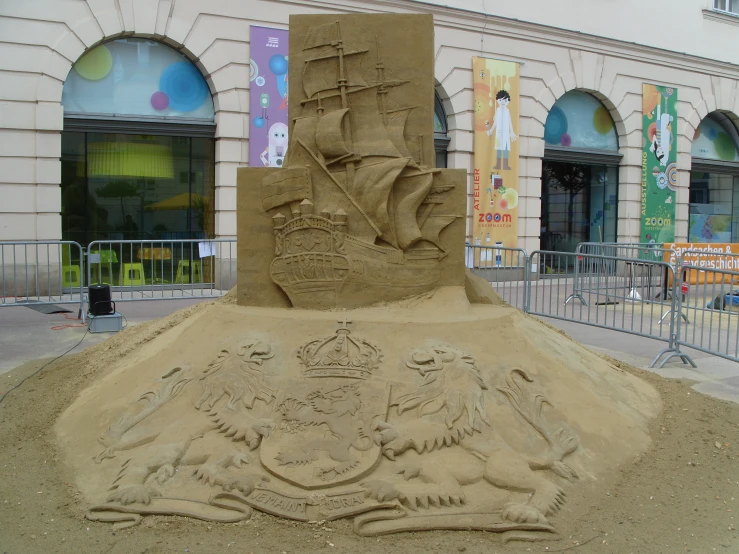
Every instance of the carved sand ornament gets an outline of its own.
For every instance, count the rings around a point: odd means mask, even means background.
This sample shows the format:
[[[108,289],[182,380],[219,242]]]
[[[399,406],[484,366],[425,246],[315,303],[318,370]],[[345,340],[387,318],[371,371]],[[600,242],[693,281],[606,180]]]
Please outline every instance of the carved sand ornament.
[[[275,356],[271,346],[259,340],[247,339],[227,349],[221,349],[217,356],[200,374],[176,368],[163,376],[158,387],[144,393],[138,401],[149,401],[143,408],[135,408],[123,415],[116,424],[111,426],[103,443],[106,448],[94,458],[98,464],[111,457],[120,464],[120,470],[110,487],[105,504],[92,507],[87,514],[88,519],[114,522],[121,526],[136,524],[144,514],[172,513],[216,521],[237,521],[249,516],[248,506],[222,507],[224,501],[219,499],[204,501],[168,497],[159,490],[161,486],[178,478],[181,469],[186,467],[194,480],[229,491],[249,492],[267,477],[250,471],[228,472],[230,467],[241,468],[251,460],[249,452],[257,448],[262,438],[270,432],[270,421],[258,417],[274,399],[274,377],[263,371],[263,365]],[[197,382],[201,384],[194,403],[192,416],[183,421],[166,417],[164,406],[185,388]]]
[[[399,364],[405,370],[393,379],[378,379],[378,372],[388,375],[382,351],[373,342],[349,330],[351,323],[345,316],[332,334],[304,342],[281,367],[271,367],[276,357],[274,348],[262,340],[247,340],[223,350],[199,373],[179,368],[166,373],[141,399],[148,403],[123,415],[110,429],[105,450],[96,457],[98,463],[119,463],[119,470],[109,490],[106,503],[90,508],[87,518],[131,526],[147,514],[173,513],[217,521],[235,521],[248,518],[252,509],[300,521],[355,517],[355,531],[366,536],[418,529],[478,529],[545,534],[555,532],[548,519],[565,502],[565,491],[545,473],[559,477],[562,483],[576,479],[578,473],[563,461],[578,448],[578,439],[562,425],[550,425],[542,411],[548,400],[530,387],[534,380],[520,367],[501,373],[480,368],[470,353],[437,342],[411,351]],[[501,406],[539,441],[537,454],[525,453],[507,443],[496,427],[502,415]],[[163,416],[169,399],[181,394],[191,386],[192,418],[172,420]],[[495,388],[488,384],[495,379],[503,382]]]
[[[553,531],[547,517],[555,513],[565,501],[565,491],[541,472],[546,469],[568,480],[576,479],[577,473],[561,461],[578,447],[577,437],[561,428],[553,433],[542,415],[542,406],[548,402],[543,396],[524,389],[516,377],[520,375],[526,383],[534,382],[522,369],[508,371],[505,386],[495,389],[506,395],[516,412],[547,441],[548,448],[538,456],[528,456],[511,447],[495,428],[496,418],[489,408],[491,392],[481,371],[470,354],[445,345],[434,345],[411,353],[405,365],[419,374],[419,384],[417,389],[393,400],[398,418],[378,425],[384,455],[399,466],[392,479],[368,480],[366,494],[379,501],[396,500],[402,507],[415,512],[407,519],[395,519],[382,523],[377,519],[357,520],[354,525],[360,533],[372,528],[369,534],[423,528],[414,518],[419,517],[432,528],[476,528],[498,531]],[[505,491],[524,491],[528,495],[494,509],[484,518],[473,509],[470,513],[466,487],[480,483]]]
[[[381,301],[392,301],[431,290],[443,284],[442,261],[454,250],[463,248],[463,233],[465,173],[434,168],[432,115],[433,91],[433,20],[425,16],[395,19],[371,17],[365,21],[348,16],[291,16],[290,89],[290,146],[282,169],[242,168],[239,174],[249,185],[238,192],[250,196],[250,203],[260,202],[264,218],[271,220],[275,254],[269,265],[269,276],[288,298],[293,307],[313,309],[351,308]],[[411,58],[398,59],[390,53],[398,38],[391,33],[420,33]],[[261,255],[256,246],[247,246],[255,251],[249,263]],[[243,238],[253,243],[260,240],[252,235]],[[420,37],[425,35],[432,41],[426,44]]]

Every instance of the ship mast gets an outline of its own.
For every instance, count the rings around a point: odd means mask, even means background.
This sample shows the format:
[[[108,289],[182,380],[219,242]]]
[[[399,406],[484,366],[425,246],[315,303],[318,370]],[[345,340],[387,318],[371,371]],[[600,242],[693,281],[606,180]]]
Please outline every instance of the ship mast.
[[[388,92],[386,85],[385,87],[384,64],[381,59],[380,52],[379,39],[376,35],[376,44],[377,58],[376,65],[378,80],[380,84],[378,88],[379,102],[380,111],[383,120],[383,124],[387,125],[387,115],[385,103],[385,97]]]
[[[339,86],[342,106],[343,109],[349,108],[347,94],[346,94],[348,83],[346,76],[344,64],[344,47],[341,35],[341,28],[337,24],[337,32],[338,38],[336,43],[336,47],[339,58],[339,77],[337,82]],[[345,162],[347,183],[349,190],[351,190],[351,185],[354,181],[355,161],[355,157],[353,156]],[[348,118],[344,118],[344,132],[347,140],[350,146],[350,151],[354,152],[354,144],[352,134],[351,124]]]

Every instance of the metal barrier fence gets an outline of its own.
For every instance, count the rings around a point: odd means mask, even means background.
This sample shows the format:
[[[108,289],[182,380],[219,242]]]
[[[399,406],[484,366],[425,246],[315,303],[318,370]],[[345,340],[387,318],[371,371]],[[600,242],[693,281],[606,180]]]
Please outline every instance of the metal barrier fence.
[[[219,297],[236,285],[236,239],[215,239],[210,240],[146,240],[142,241],[126,240],[95,241],[89,244],[87,250],[87,283],[92,284],[110,284],[114,301]]]
[[[526,283],[528,267],[528,256],[524,249],[496,246],[491,247],[467,245],[465,253],[466,265],[474,274],[488,281],[504,301],[520,309],[524,309],[524,304],[526,296]]]
[[[78,305],[78,316],[84,320],[83,250],[80,244],[70,241],[36,241],[32,242],[10,241],[0,241],[0,307],[74,304]]]
[[[676,338],[678,347],[683,346],[739,362],[739,270],[739,255],[723,252],[718,257],[715,253],[692,250],[688,250],[681,253],[680,287],[683,292],[678,300],[678,310],[691,323],[685,324],[680,317],[676,323]]]
[[[654,275],[674,281],[674,268],[667,262],[572,253],[537,251],[531,254],[531,267],[545,266],[550,270],[536,281],[530,280],[526,306],[529,314],[571,321],[653,339],[667,343],[665,352],[677,352],[673,328],[677,313],[676,298],[665,298],[662,285],[656,286]],[[630,275],[626,287],[621,276],[612,276],[606,272],[599,281],[599,287],[590,289],[580,289],[581,303],[569,303],[578,281],[575,273],[567,269],[585,265],[599,267],[615,267],[639,264],[644,270]]]
[[[575,253],[536,251],[529,256],[523,249],[494,246],[466,246],[466,265],[472,272],[487,280],[506,302],[530,314],[581,323],[659,340],[667,345],[650,364],[662,366],[675,356],[694,366],[692,359],[679,348],[686,347],[739,362],[739,253],[695,250],[674,251],[643,244],[607,244],[581,243]],[[84,319],[85,288],[87,284],[109,283],[115,301],[219,297],[236,285],[236,241],[232,239],[198,240],[94,241],[85,249],[73,241],[0,241],[0,307],[60,304],[77,304],[79,317]]]
[[[466,255],[467,266],[474,273],[488,280],[504,300],[530,314],[579,323],[653,339],[664,343],[664,347],[653,360],[651,366],[679,357],[684,363],[695,366],[693,360],[680,349],[677,333],[680,323],[685,322],[685,314],[680,312],[679,295],[673,294],[673,290],[680,290],[682,279],[669,259],[676,253],[652,245],[630,244],[615,245],[605,244],[581,244],[574,253],[543,251],[537,251],[528,256],[524,250],[499,247],[467,246]],[[513,279],[513,282],[501,282],[501,279]],[[511,273],[514,268],[519,274]]]
[[[635,280],[642,282],[646,279],[651,283],[650,296],[653,288],[661,287],[661,297],[666,298],[669,292],[664,284],[668,282],[664,273],[660,275],[655,273],[656,267],[650,262],[667,261],[675,252],[659,247],[654,244],[638,243],[579,243],[576,249],[577,257],[573,264],[574,285],[572,294],[567,298],[567,302],[578,300],[583,303],[588,303],[585,298],[588,293],[605,288],[620,291],[620,295],[625,297],[634,291],[633,284]]]

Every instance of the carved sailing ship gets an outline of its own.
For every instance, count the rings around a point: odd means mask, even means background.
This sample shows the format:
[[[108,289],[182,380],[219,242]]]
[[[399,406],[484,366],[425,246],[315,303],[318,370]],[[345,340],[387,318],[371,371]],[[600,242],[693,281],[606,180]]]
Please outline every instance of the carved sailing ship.
[[[270,278],[284,290],[295,307],[324,309],[336,306],[353,307],[351,298],[367,298],[369,288],[378,300],[391,301],[428,290],[440,279],[439,261],[447,254],[438,236],[457,216],[432,213],[454,186],[437,182],[440,170],[429,168],[423,158],[423,135],[417,136],[415,158],[405,136],[407,118],[417,106],[392,107],[392,89],[406,85],[410,81],[387,79],[377,44],[376,79],[365,79],[360,69],[369,49],[348,49],[342,40],[339,21],[310,28],[301,49],[308,56],[303,65],[302,85],[305,96],[300,103],[301,114],[294,118],[285,168],[263,179],[262,198],[264,210],[289,209],[289,217],[280,212],[273,216],[276,256],[270,267]]]

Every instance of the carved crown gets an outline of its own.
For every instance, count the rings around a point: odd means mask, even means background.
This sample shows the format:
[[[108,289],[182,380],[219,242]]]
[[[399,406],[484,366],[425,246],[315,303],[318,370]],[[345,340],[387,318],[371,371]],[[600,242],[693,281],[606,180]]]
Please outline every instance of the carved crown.
[[[377,368],[382,357],[380,350],[366,340],[352,336],[350,330],[345,326],[350,322],[344,321],[333,335],[319,339],[313,340],[298,348],[298,356],[305,368],[305,377],[345,377],[355,379],[366,379],[370,377],[373,370]]]

